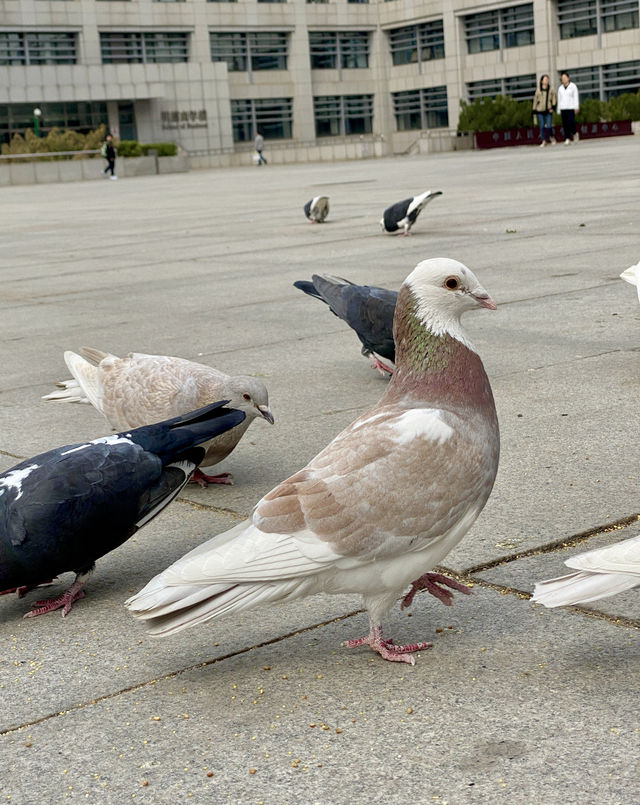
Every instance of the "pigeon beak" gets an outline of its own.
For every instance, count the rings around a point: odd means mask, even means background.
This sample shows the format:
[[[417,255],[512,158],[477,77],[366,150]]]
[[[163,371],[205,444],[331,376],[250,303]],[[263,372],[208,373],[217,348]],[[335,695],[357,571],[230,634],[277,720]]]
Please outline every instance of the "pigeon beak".
[[[478,303],[481,306],[491,310],[497,310],[497,305],[494,300],[490,297],[488,293],[482,289],[478,289],[470,294]]]
[[[258,405],[257,408],[260,413],[265,420],[271,424],[274,424],[274,419],[273,415],[270,410],[266,405]]]

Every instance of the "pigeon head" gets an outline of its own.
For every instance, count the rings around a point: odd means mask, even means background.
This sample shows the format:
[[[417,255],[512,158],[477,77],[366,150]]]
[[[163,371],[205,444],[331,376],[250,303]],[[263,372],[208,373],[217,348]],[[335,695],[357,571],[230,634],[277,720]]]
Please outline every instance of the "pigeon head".
[[[258,378],[247,376],[236,376],[230,378],[225,389],[225,395],[230,397],[229,407],[236,408],[244,411],[249,420],[259,415],[272,425],[274,422],[274,418],[269,408],[268,392],[263,382]]]
[[[479,307],[495,310],[497,306],[472,271],[461,263],[450,258],[433,258],[420,262],[405,281],[403,289],[409,298],[407,302],[414,308],[415,314],[429,331],[435,335],[448,334],[466,343],[466,339],[461,328],[460,319],[464,312]]]

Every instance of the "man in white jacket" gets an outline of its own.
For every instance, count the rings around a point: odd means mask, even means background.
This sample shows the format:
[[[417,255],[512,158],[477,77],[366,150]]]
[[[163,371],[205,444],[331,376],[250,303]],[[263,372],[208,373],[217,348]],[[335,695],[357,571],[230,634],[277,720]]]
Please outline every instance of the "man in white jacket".
[[[564,143],[567,145],[574,140],[576,132],[576,115],[579,111],[579,95],[578,90],[575,84],[571,82],[569,74],[566,71],[561,73],[561,84],[558,89],[557,94],[557,109],[561,114],[562,118],[562,122],[565,138]]]

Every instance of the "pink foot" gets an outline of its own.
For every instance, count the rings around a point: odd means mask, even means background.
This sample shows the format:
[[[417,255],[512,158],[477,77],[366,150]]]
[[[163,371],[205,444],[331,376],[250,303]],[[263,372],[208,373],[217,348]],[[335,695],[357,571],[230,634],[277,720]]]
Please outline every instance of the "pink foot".
[[[449,606],[453,605],[453,594],[447,587],[460,592],[466,595],[471,595],[472,591],[468,586],[442,574],[428,572],[413,582],[410,591],[403,597],[400,608],[404,609],[408,607],[412,604],[415,594],[421,590],[426,590],[435,597],[439,599],[444,605]]]
[[[196,469],[189,483],[196,483],[203,488],[207,487],[209,483],[216,484],[233,485],[233,477],[231,473],[223,473],[216,475],[207,475],[201,469]]]
[[[69,612],[74,602],[85,597],[85,593],[83,589],[84,581],[80,581],[76,580],[67,590],[64,594],[57,598],[41,600],[37,601],[32,604],[33,609],[24,615],[24,619],[35,617],[62,608],[62,616],[65,617]]]
[[[358,639],[351,639],[343,642],[342,646],[350,648],[366,645],[370,647],[372,651],[376,652],[386,660],[396,662],[404,662],[413,665],[415,664],[414,652],[430,648],[432,644],[428,642],[421,642],[405,645],[395,645],[392,640],[385,640],[382,636],[382,628],[378,626],[371,628],[369,635]]]
[[[371,368],[378,370],[384,377],[389,376],[393,374],[393,369],[389,366],[376,357],[372,355],[371,358]]]

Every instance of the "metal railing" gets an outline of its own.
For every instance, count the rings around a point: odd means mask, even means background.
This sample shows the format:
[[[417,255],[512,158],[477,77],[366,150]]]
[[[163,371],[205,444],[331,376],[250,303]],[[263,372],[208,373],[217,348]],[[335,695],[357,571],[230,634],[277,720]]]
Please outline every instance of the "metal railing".
[[[0,160],[27,159],[54,157],[69,157],[77,155],[98,155],[101,153],[100,149],[94,149],[90,150],[71,151],[51,152],[40,152],[32,153],[0,155]]]

